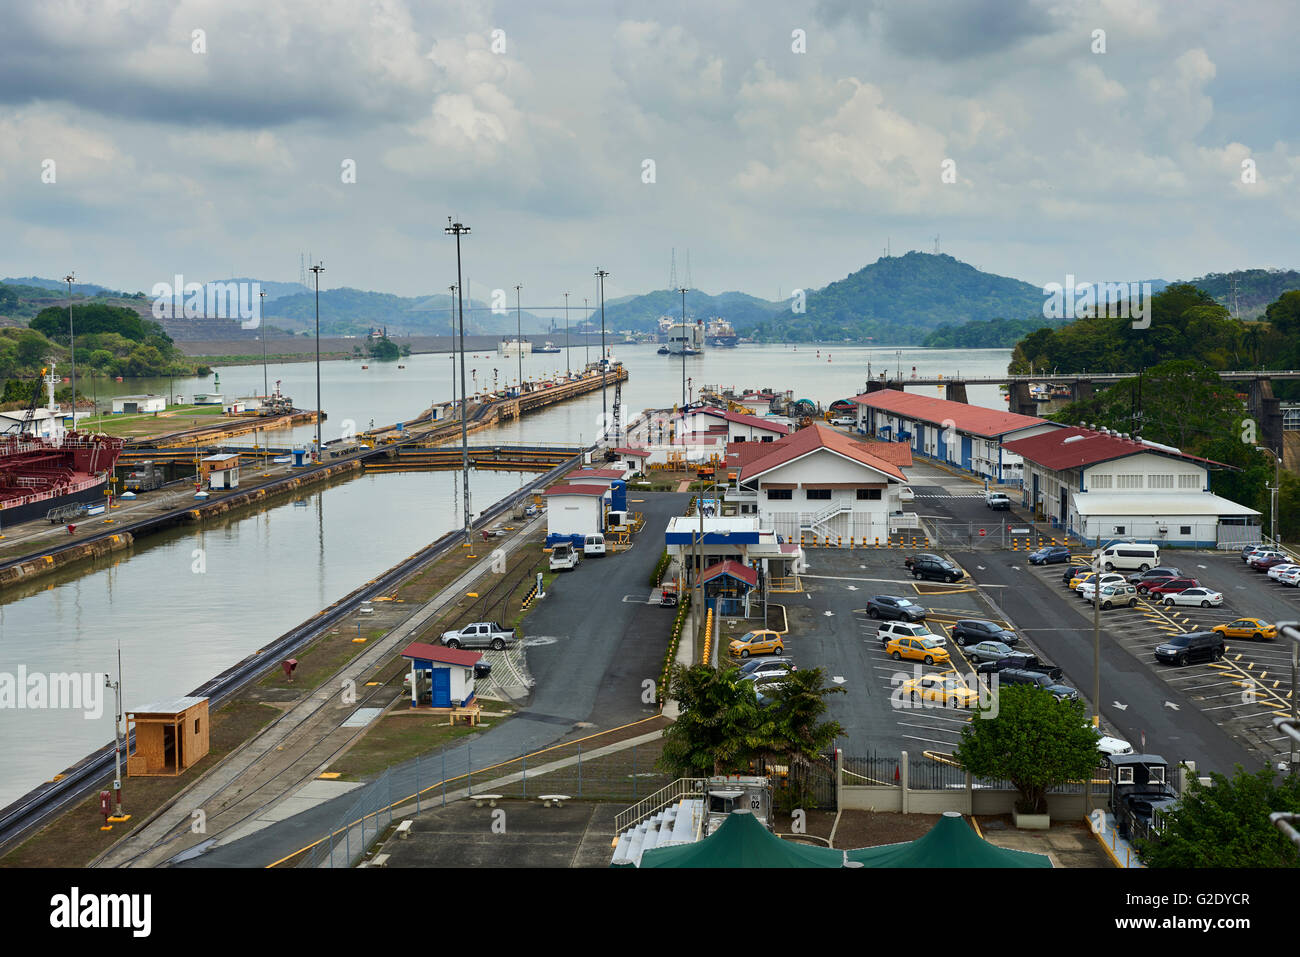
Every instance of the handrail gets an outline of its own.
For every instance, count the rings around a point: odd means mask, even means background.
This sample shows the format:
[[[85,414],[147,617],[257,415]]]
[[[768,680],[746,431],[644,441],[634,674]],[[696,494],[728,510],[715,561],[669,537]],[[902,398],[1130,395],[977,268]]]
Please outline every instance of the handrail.
[[[704,796],[707,778],[679,778],[627,809],[617,814],[615,820],[615,834],[620,834],[685,796],[692,795]]]

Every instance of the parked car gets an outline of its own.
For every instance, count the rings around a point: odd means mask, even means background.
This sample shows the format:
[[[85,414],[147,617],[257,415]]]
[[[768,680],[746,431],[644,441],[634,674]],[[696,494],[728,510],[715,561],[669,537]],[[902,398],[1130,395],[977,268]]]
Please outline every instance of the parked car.
[[[926,625],[899,621],[881,622],[876,635],[880,639],[882,647],[886,647],[892,639],[900,637],[909,637],[921,639],[928,638],[941,645],[946,645],[946,639],[941,635],[930,632]]]
[[[606,555],[606,545],[604,536],[600,534],[585,535],[583,549],[584,555]]]
[[[1078,691],[1066,685],[1061,684],[1049,675],[1044,673],[1015,668],[1005,668],[998,672],[999,683],[1005,685],[1026,685],[1038,687],[1051,693],[1058,701],[1067,699],[1074,700],[1078,699],[1079,695]]]
[[[1178,568],[1171,566],[1161,566],[1129,576],[1128,581],[1136,587],[1140,593],[1145,593],[1147,589],[1154,585],[1176,578],[1183,577],[1181,572]]]
[[[1193,661],[1217,661],[1225,655],[1225,645],[1223,636],[1212,631],[1184,633],[1156,646],[1154,650],[1154,656],[1158,662],[1185,665]]]
[[[1136,607],[1138,600],[1136,587],[1125,582],[1117,584],[1103,585],[1100,590],[1100,608],[1104,610],[1116,606]],[[1087,595],[1089,601],[1093,600],[1093,596]]]
[[[1098,577],[1090,574],[1087,578],[1078,580],[1078,584],[1073,586],[1075,591],[1083,597],[1091,600],[1095,587],[1094,578]],[[1122,575],[1114,573],[1102,573],[1098,580],[1103,588],[1109,585],[1120,584],[1128,584]]]
[[[950,633],[954,641],[961,646],[982,641],[995,641],[1011,647],[1020,641],[1014,633],[991,621],[972,619],[963,619],[955,622]]]
[[[867,602],[867,615],[874,619],[883,619],[913,621],[923,621],[927,615],[926,609],[912,602],[907,598],[880,595],[870,597]]]
[[[1242,547],[1240,553],[1243,563],[1247,562],[1251,556],[1257,551],[1265,550],[1266,546],[1258,544],[1249,544]]]
[[[570,570],[576,568],[580,560],[580,553],[568,542],[556,544],[552,549],[549,561],[549,567],[551,571]]]
[[[1047,564],[1069,563],[1071,559],[1070,548],[1063,546],[1046,546],[1031,553],[1028,558],[1031,565]]]
[[[1293,562],[1289,561],[1276,564],[1267,569],[1267,574],[1269,578],[1276,581],[1280,580],[1282,574],[1292,570],[1299,570],[1300,566]]]
[[[1100,559],[1104,571],[1114,571],[1116,568],[1145,571],[1160,564],[1158,546],[1150,543],[1120,542],[1107,545],[1093,553],[1093,559]]]
[[[966,645],[964,649],[966,656],[971,660],[977,663],[990,662],[1013,656],[1015,651],[1003,642],[992,640],[987,640]]]
[[[1011,501],[1007,494],[1002,492],[985,492],[986,507],[995,510],[1010,510],[1011,506]]]
[[[932,702],[944,707],[974,707],[978,701],[978,694],[968,686],[960,676],[949,674],[931,674],[909,679],[902,684],[901,691],[913,702]]]
[[[1133,747],[1128,741],[1114,737],[1104,735],[1089,722],[1088,727],[1093,727],[1098,736],[1097,751],[1106,758],[1133,753]]]
[[[903,562],[906,568],[911,569],[916,561],[921,560],[945,561],[942,556],[931,553],[917,553],[919,554],[905,556]]]
[[[1025,671],[1033,671],[1048,675],[1052,680],[1060,682],[1063,678],[1063,671],[1058,667],[1042,661],[1033,655],[1014,653],[1006,658],[980,664],[977,668],[977,673],[987,675],[1001,672],[1009,668]]]
[[[493,650],[501,650],[516,642],[515,630],[511,629],[504,629],[496,622],[473,622],[458,630],[444,632],[440,637],[440,643],[449,648],[489,648]]]
[[[1247,566],[1257,572],[1267,570],[1278,565],[1291,563],[1289,556],[1279,552],[1256,552],[1247,560]]]
[[[742,677],[755,674],[785,673],[798,670],[793,658],[787,657],[766,657],[746,660],[738,669]]]
[[[755,630],[729,642],[729,650],[732,655],[745,659],[757,654],[768,655],[782,655],[784,651],[784,645],[783,636],[772,630]]]
[[[1210,630],[1217,633],[1226,638],[1241,639],[1247,638],[1256,641],[1277,639],[1277,630],[1274,624],[1258,618],[1240,618],[1231,622],[1213,626]]]
[[[831,425],[839,427],[847,427],[851,428],[857,426],[857,419],[850,417],[836,417],[831,420]]]
[[[1294,587],[1300,586],[1300,567],[1284,571],[1277,576],[1277,582]]]
[[[965,573],[961,568],[946,560],[917,557],[910,568],[915,579],[938,580],[953,583],[959,581],[965,577]]]
[[[948,664],[950,660],[948,652],[936,641],[931,638],[895,637],[887,643],[885,650],[894,659],[920,660],[928,665],[937,664]]]
[[[1203,587],[1195,587],[1176,592],[1163,595],[1163,604],[1167,606],[1180,605],[1207,607],[1217,607],[1221,605],[1223,600],[1223,594]]]
[[[743,682],[753,683],[755,686],[766,685],[773,683],[781,683],[791,672],[787,669],[783,669],[772,671],[766,671],[758,673],[753,673],[741,676],[739,680]]]
[[[1186,589],[1201,586],[1197,578],[1180,577],[1153,584],[1148,587],[1147,594],[1161,601],[1165,595],[1181,592]]]
[[[1062,580],[1066,586],[1070,586],[1084,573],[1091,574],[1088,565],[1067,565],[1063,573]]]

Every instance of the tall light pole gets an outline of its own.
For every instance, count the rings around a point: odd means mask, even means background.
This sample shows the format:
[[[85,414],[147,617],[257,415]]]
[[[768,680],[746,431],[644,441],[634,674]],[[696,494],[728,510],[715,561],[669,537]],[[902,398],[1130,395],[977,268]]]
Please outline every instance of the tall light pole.
[[[604,303],[603,283],[609,272],[599,268],[594,275],[598,278],[601,315],[601,352],[599,365],[602,379],[602,438],[604,437],[608,419],[606,391],[607,382],[606,375],[607,370]]]
[[[684,286],[676,290],[681,293],[682,299],[682,317],[681,321],[682,331],[682,338],[681,342],[682,350],[682,393],[681,406],[684,410],[687,404],[686,381],[686,349],[685,344],[686,322],[685,297],[687,290]]]
[[[75,333],[73,327],[72,300],[72,284],[75,279],[75,275],[71,273],[64,277],[64,281],[68,284],[68,301],[71,369],[72,403],[72,429],[76,430],[76,385],[75,362]]]
[[[311,266],[310,269],[314,275],[315,289],[315,325],[316,347],[316,403],[317,407],[316,424],[316,446],[315,455],[318,461],[322,451],[321,420],[322,415],[321,402],[320,367],[319,318],[319,274],[324,271],[323,262]]]
[[[1280,490],[1280,460],[1276,451],[1266,446],[1254,446],[1257,450],[1272,455],[1275,461],[1275,480],[1270,492],[1271,537],[1275,548],[1278,543],[1277,515]]]
[[[470,546],[470,491],[468,470],[467,419],[467,395],[465,375],[463,293],[460,236],[470,234],[470,228],[462,223],[455,222],[448,216],[449,226],[444,228],[444,233],[456,236],[457,260],[457,297],[459,316],[459,349],[461,358],[460,373],[462,440],[462,466],[464,495],[463,508],[463,517],[465,544]]]
[[[260,303],[259,306],[259,312],[260,334],[263,342],[264,360],[264,396],[269,396],[269,385],[267,373],[267,358],[266,327],[264,311],[265,291],[259,290]]]
[[[571,377],[569,345],[570,345],[569,334],[569,293],[565,291],[565,305],[566,353],[566,378]]]
[[[515,287],[517,295],[517,332],[516,347],[518,362],[518,369],[519,395],[522,395],[523,389],[522,364],[522,344],[521,321],[521,284],[516,284]]]

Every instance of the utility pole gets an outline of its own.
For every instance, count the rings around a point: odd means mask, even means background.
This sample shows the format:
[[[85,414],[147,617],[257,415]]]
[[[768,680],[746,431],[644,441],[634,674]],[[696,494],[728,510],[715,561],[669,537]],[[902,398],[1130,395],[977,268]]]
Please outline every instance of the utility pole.
[[[599,282],[599,291],[601,314],[601,353],[599,365],[602,379],[602,437],[604,436],[607,426],[608,407],[606,394],[607,376],[606,339],[605,326],[604,295],[603,285],[605,278],[609,275],[608,271],[598,268],[595,274]]]
[[[681,408],[684,410],[687,404],[686,383],[686,344],[685,340],[686,330],[686,320],[685,297],[687,291],[686,287],[681,287],[676,290],[681,294],[682,300],[682,317],[681,321],[682,331],[682,389]]]
[[[444,233],[456,236],[457,262],[457,297],[459,318],[460,386],[461,401],[462,447],[462,465],[464,496],[463,505],[463,527],[466,546],[471,545],[470,508],[470,490],[468,470],[467,419],[467,395],[465,374],[463,291],[460,236],[470,234],[470,228],[458,222],[453,223],[449,215],[449,226],[444,228]]]
[[[259,316],[260,332],[263,343],[264,359],[264,396],[269,396],[269,386],[267,370],[267,357],[266,326],[264,312],[264,304],[266,295],[265,291],[259,290],[260,303],[259,306]]]
[[[566,378],[571,377],[569,343],[569,293],[565,291],[565,318],[566,340],[565,353],[566,351]]]
[[[1275,480],[1270,489],[1270,514],[1271,538],[1275,548],[1278,544],[1277,513],[1278,509],[1280,489],[1280,458],[1275,450],[1267,446],[1255,446],[1257,450],[1272,455],[1275,461]],[[1292,694],[1300,694],[1299,688]]]
[[[522,395],[523,389],[522,364],[522,345],[521,322],[521,284],[516,284],[515,287],[517,295],[517,332],[516,347],[518,360],[519,382],[519,394]]]
[[[76,430],[76,384],[75,361],[75,334],[73,326],[72,299],[72,284],[75,280],[75,275],[71,273],[64,277],[64,281],[68,284],[68,300],[70,343],[72,402],[72,429]]]
[[[314,274],[315,288],[315,308],[316,362],[316,403],[317,407],[316,424],[316,445],[315,456],[318,462],[322,453],[321,418],[323,414],[321,407],[320,363],[319,308],[319,274],[324,271],[323,262],[310,267],[310,271]]]
[[[119,642],[118,651],[118,680],[115,682],[105,673],[105,688],[114,690],[115,694],[115,773],[113,786],[115,802],[115,812],[111,820],[115,823],[125,822],[131,817],[123,814],[122,799],[122,770],[121,763],[124,741],[121,729],[121,724],[123,715],[121,691],[121,654]]]

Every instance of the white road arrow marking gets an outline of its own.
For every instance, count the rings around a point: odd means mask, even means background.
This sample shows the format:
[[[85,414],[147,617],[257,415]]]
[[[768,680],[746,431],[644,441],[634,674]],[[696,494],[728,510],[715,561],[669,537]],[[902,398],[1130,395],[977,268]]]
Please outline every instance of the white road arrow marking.
[[[848,585],[850,586],[847,586],[847,590],[853,591],[857,591],[858,590],[857,586],[852,585]]]
[[[977,570],[985,570],[985,566],[981,565],[977,565]]]
[[[1017,565],[1010,566],[1013,570],[1020,571],[1021,567]]]
[[[828,610],[824,612],[824,616],[829,617],[835,616],[833,612],[829,610]]]
[[[1117,701],[1114,701],[1112,706],[1121,711],[1127,710],[1128,706]]]
[[[1165,701],[1164,704],[1165,707],[1170,709],[1176,711],[1180,710],[1179,706],[1175,703],[1169,701]]]
[[[842,676],[837,676],[832,677],[832,681],[837,684],[841,684],[845,683],[846,679]]]

